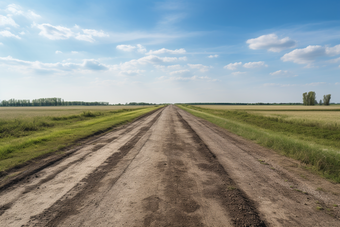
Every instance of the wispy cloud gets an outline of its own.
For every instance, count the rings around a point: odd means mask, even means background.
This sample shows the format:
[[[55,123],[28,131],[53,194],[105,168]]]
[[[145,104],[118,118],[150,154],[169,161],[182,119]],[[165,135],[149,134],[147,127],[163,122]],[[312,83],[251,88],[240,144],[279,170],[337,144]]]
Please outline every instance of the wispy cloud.
[[[11,17],[0,15],[0,26],[4,26],[9,25],[15,27],[19,27],[19,26]]]
[[[27,11],[23,9],[20,5],[15,4],[11,4],[7,6],[6,11],[11,14],[14,15],[21,15],[25,17],[33,20],[36,19],[41,18],[41,16],[35,13],[31,10],[27,10]]]
[[[9,56],[7,57],[0,57],[0,63],[9,67],[13,67],[13,70],[22,71],[26,72],[29,71],[34,71],[38,72],[41,71],[53,73],[72,71],[85,71],[83,70],[98,71],[107,70],[111,67],[101,63],[94,59],[86,59],[81,63],[64,62],[50,63],[45,63],[38,61],[28,61],[17,59]]]
[[[20,39],[22,38],[14,34],[7,30],[3,30],[5,31],[0,31],[0,35],[4,37],[13,37],[19,39]]]
[[[286,77],[297,77],[297,75],[293,74],[293,73],[287,70],[278,70],[269,74],[273,76]]]
[[[231,63],[223,67],[226,69],[232,70],[236,70],[238,67],[239,66],[243,65],[242,64],[242,62],[234,62],[236,63]]]
[[[256,62],[251,62],[245,63],[243,64],[242,62],[238,62],[232,63],[229,64],[224,66],[225,69],[234,70],[236,70],[240,67],[238,66],[242,66],[242,63],[244,68],[246,68],[250,69],[255,68],[267,67],[269,66],[264,63],[266,62],[260,61]]]
[[[220,56],[216,54],[217,55],[209,55],[208,58],[218,58]]]
[[[250,69],[252,68],[256,68],[267,67],[269,66],[264,63],[266,62],[260,61],[256,62],[249,62],[244,64],[243,67],[246,68]]]
[[[265,86],[267,87],[268,86],[285,87],[301,86],[317,86],[326,84],[326,82],[312,82],[314,83],[302,84],[288,84],[272,83],[266,83],[262,85]]]
[[[233,72],[232,75],[234,76],[238,76],[246,74],[248,72],[244,72],[238,71],[237,72]]]
[[[189,67],[193,69],[196,69],[203,73],[208,71],[209,69],[209,67],[201,64],[188,64]]]
[[[93,42],[95,41],[94,37],[109,37],[109,35],[105,32],[92,29],[79,29],[79,26],[76,25],[75,27],[71,28],[60,26],[56,26],[46,23],[42,23],[44,24],[33,24],[32,26],[37,28],[41,30],[39,34],[40,35],[52,40],[63,40],[68,39],[72,37],[78,40],[86,41],[89,42]]]
[[[163,49],[156,50],[152,51],[154,50],[150,50],[150,51],[146,53],[146,55],[150,55],[165,54],[185,54],[186,52],[186,50],[182,48],[181,49],[169,50],[171,49],[161,48]]]

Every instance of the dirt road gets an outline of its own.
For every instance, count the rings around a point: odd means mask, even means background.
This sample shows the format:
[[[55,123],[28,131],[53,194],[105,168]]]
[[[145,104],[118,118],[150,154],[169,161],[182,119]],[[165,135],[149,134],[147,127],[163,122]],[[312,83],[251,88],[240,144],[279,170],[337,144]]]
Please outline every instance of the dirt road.
[[[340,226],[340,210],[336,205],[340,205],[340,186],[329,182],[309,173],[296,162],[221,129],[174,106],[170,105],[117,130],[91,140],[74,150],[66,157],[39,168],[27,177],[2,186],[0,190],[0,226],[147,226]]]

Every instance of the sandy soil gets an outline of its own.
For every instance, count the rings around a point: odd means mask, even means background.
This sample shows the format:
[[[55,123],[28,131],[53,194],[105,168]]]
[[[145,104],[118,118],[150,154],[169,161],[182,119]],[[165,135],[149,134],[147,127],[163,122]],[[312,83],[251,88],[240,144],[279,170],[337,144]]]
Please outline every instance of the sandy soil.
[[[160,226],[340,226],[340,210],[336,205],[340,205],[340,186],[329,182],[305,170],[299,163],[230,133],[190,114],[174,106],[168,106],[114,131],[93,139],[69,151],[63,158],[55,159],[49,158],[33,164],[13,179],[4,181],[0,187],[0,226]]]

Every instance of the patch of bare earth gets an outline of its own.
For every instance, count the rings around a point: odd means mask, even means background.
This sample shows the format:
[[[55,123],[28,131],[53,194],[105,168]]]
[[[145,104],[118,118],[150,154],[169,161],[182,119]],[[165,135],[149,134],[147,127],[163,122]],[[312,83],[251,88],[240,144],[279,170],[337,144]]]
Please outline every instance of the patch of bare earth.
[[[339,208],[333,205],[339,204],[339,185],[333,184],[309,173],[297,165],[298,163],[232,134],[190,114],[174,106],[168,106],[119,129],[89,141],[71,152],[67,156],[14,181],[4,184],[0,191],[0,226],[224,226],[339,226]]]

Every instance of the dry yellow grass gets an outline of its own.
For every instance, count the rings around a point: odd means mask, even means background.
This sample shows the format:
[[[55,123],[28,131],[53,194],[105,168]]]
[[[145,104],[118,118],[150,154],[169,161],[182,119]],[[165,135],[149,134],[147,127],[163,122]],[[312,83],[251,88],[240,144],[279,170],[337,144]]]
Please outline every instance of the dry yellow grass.
[[[48,116],[53,117],[72,115],[76,115],[80,114],[84,111],[103,112],[111,111],[115,110],[124,109],[131,109],[144,107],[146,106],[49,106],[47,107],[0,107],[0,119],[6,120],[22,118],[46,117]]]
[[[251,112],[253,111],[247,111],[249,112],[264,115],[262,116],[276,117],[284,119],[288,121],[298,121],[313,122],[317,122],[322,125],[334,125],[335,123],[340,126],[340,111],[257,111]]]
[[[316,123],[321,126],[329,126],[337,128],[340,128],[340,105],[322,106],[310,106],[278,105],[279,106],[271,105],[239,105],[200,105],[199,107],[210,109],[226,110],[230,110],[232,111],[237,110],[241,110],[246,111],[253,114],[258,114],[269,117],[276,117],[280,119],[284,119],[285,121],[289,121],[311,123]],[[334,110],[332,111],[326,111],[328,110]]]

